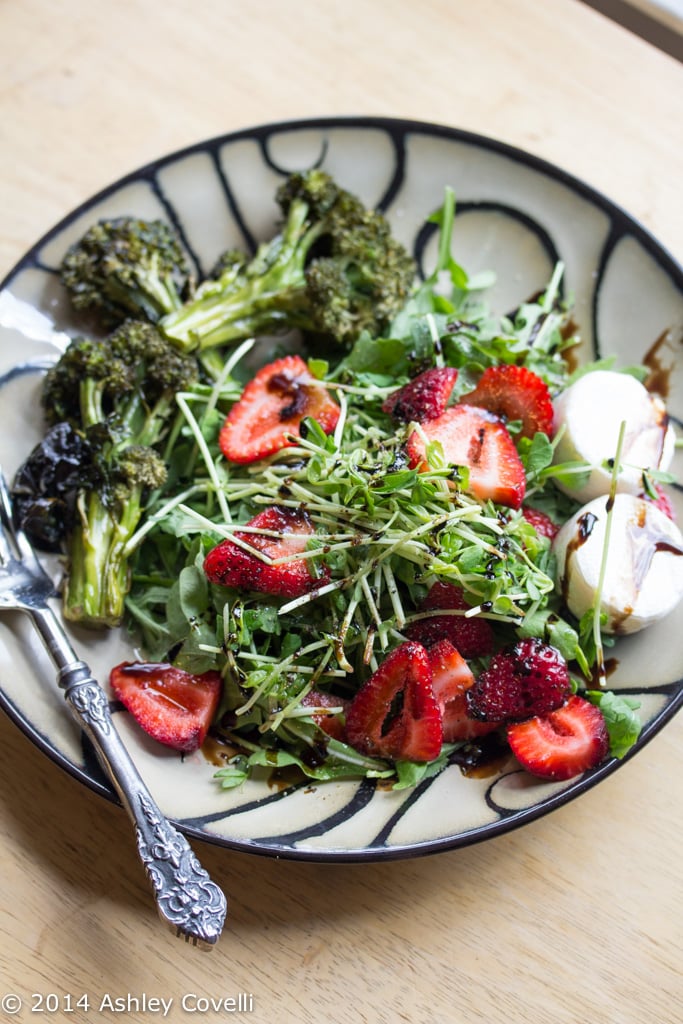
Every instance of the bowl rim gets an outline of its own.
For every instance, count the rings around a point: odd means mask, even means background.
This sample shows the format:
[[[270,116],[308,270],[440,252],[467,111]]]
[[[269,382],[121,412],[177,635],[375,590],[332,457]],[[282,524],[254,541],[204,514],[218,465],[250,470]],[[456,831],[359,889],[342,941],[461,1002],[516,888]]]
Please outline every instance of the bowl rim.
[[[683,266],[643,223],[600,190],[554,163],[523,148],[488,135],[435,122],[387,116],[361,115],[335,115],[268,122],[199,140],[161,155],[109,182],[69,211],[49,228],[20,258],[0,281],[0,290],[5,288],[50,240],[89,209],[126,185],[141,179],[152,179],[163,167],[201,152],[217,150],[228,144],[248,139],[257,139],[265,150],[268,136],[278,133],[310,130],[345,129],[381,130],[390,136],[397,147],[399,138],[408,134],[430,135],[494,151],[528,166],[566,185],[606,211],[622,229],[627,227],[683,291]]]

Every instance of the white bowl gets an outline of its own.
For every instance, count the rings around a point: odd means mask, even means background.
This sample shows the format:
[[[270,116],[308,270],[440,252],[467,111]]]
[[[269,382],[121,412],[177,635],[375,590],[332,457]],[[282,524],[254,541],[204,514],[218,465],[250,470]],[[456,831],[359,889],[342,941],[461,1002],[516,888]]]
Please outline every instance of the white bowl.
[[[616,353],[620,366],[655,358],[664,368],[658,378],[674,422],[683,417],[683,363],[679,353],[683,314],[683,271],[649,234],[613,203],[559,169],[499,142],[442,126],[379,118],[332,118],[267,125],[213,139],[164,157],[114,183],[68,215],[26,254],[0,287],[0,386],[4,413],[0,444],[0,463],[10,476],[41,435],[40,374],[78,327],[59,280],[58,267],[66,248],[100,217],[129,214],[169,219],[179,230],[198,271],[206,271],[227,245],[252,245],[271,231],[276,219],[275,188],[287,173],[319,163],[369,205],[385,209],[397,234],[427,270],[435,255],[435,232],[424,221],[442,201],[444,186],[453,186],[458,202],[455,241],[458,259],[471,273],[493,268],[498,282],[491,295],[494,311],[507,313],[545,285],[558,258],[566,263],[565,288],[574,298],[574,315],[583,336],[581,359]],[[568,783],[542,783],[521,772],[512,759],[489,777],[466,777],[456,763],[413,789],[395,792],[368,781],[277,786],[266,775],[232,791],[221,791],[212,779],[215,768],[200,753],[184,758],[149,741],[123,712],[115,716],[127,746],[163,811],[187,833],[231,848],[270,855],[321,860],[364,860],[418,855],[472,843],[516,827],[576,797],[620,766],[615,759]],[[93,789],[115,800],[111,788],[62,703],[52,668],[26,620],[6,614],[0,621],[0,701],[37,747]],[[673,716],[683,702],[683,646],[671,640],[683,633],[683,606],[639,636],[618,640],[609,687],[639,697],[644,729],[631,757]],[[119,631],[105,637],[75,631],[75,648],[105,683],[111,666],[131,657],[130,641]]]

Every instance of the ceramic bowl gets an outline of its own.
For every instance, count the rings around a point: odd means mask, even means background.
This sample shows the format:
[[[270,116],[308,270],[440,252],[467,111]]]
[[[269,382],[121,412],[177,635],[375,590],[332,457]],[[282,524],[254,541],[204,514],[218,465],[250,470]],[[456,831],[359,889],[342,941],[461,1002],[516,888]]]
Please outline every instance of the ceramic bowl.
[[[502,143],[451,128],[391,119],[334,118],[266,125],[210,140],[161,158],[114,183],[70,213],[25,255],[0,287],[0,385],[4,428],[0,435],[0,462],[10,477],[41,434],[40,377],[78,327],[59,280],[58,267],[66,248],[100,217],[129,214],[167,219],[179,230],[197,273],[205,272],[228,245],[251,246],[271,232],[277,218],[274,190],[288,172],[319,164],[368,204],[385,210],[397,234],[427,271],[434,256],[434,234],[424,230],[425,219],[441,202],[445,185],[453,186],[457,197],[456,257],[471,273],[492,268],[498,281],[491,294],[493,310],[504,314],[544,286],[558,258],[566,264],[565,289],[574,299],[574,318],[581,329],[583,360],[615,353],[621,366],[646,360],[677,424],[683,416],[683,272],[647,231],[617,206],[560,169]],[[396,792],[369,781],[318,784],[277,782],[265,775],[229,792],[213,782],[215,767],[201,752],[183,757],[148,740],[125,712],[117,712],[114,719],[136,763],[163,811],[190,835],[238,850],[283,857],[322,860],[388,859],[430,853],[483,840],[519,826],[575,798],[620,767],[615,759],[570,782],[548,783],[530,778],[511,758],[491,774],[468,776],[455,764],[415,788]],[[106,798],[116,799],[90,748],[71,719],[54,684],[54,672],[28,621],[17,614],[5,614],[0,621],[0,698],[5,709],[42,752]],[[609,687],[640,699],[644,729],[631,757],[671,719],[683,701],[683,645],[672,640],[683,633],[683,607],[642,634],[621,639],[610,653],[616,665]],[[132,657],[131,640],[120,631],[104,636],[73,630],[74,646],[105,684],[110,666]],[[683,500],[674,488],[681,516]]]

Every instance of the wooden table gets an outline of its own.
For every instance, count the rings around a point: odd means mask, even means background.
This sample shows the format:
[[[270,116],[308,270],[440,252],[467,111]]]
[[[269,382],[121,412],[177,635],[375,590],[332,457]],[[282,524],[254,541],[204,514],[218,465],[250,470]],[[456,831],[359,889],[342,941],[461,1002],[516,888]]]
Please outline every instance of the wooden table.
[[[219,947],[207,956],[177,942],[157,922],[123,811],[89,792],[55,767],[2,715],[0,719],[0,760],[4,782],[0,803],[0,996],[14,992],[24,1001],[16,1020],[104,1021],[162,1017],[152,997],[174,1001],[165,1019],[285,1022],[456,1024],[675,1024],[683,1018],[680,786],[683,719],[675,720],[631,762],[581,799],[517,832],[474,847],[419,860],[363,865],[320,865],[248,856],[198,844],[199,857],[231,897],[230,922]],[[442,122],[501,138],[560,164],[627,207],[675,253],[683,250],[682,66],[575,0],[421,0],[267,0],[251,5],[233,0],[166,0],[164,4],[132,0],[24,0],[3,6],[0,39],[0,131],[2,135],[0,267],[7,272],[28,246],[74,205],[127,171],[170,149],[254,123],[323,114],[387,114]],[[212,1009],[210,1000],[239,999],[243,1002]]]

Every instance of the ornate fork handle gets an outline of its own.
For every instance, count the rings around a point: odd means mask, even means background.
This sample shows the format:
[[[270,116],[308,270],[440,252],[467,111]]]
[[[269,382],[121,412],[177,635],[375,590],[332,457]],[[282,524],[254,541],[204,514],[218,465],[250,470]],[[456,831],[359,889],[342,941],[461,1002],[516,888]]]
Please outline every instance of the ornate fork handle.
[[[138,852],[153,887],[160,916],[176,934],[204,949],[212,949],[221,933],[227,909],[226,896],[202,868],[185,838],[163,815],[148,791],[114,725],[106,695],[86,664],[79,659],[61,622],[50,606],[49,599],[55,595],[54,584],[38,560],[25,534],[15,526],[9,490],[0,469],[0,608],[21,610],[29,615],[57,671],[57,677],[69,708],[92,743],[136,829]]]
[[[113,723],[106,694],[93,677],[88,666],[83,661],[74,661],[59,668],[58,680],[70,709],[93,744],[119,795],[123,805],[135,825],[138,851],[155,893],[159,914],[175,933],[203,948],[212,948],[220,936],[227,908],[225,895],[201,866],[184,836],[171,825],[158,808],[142,780]]]

